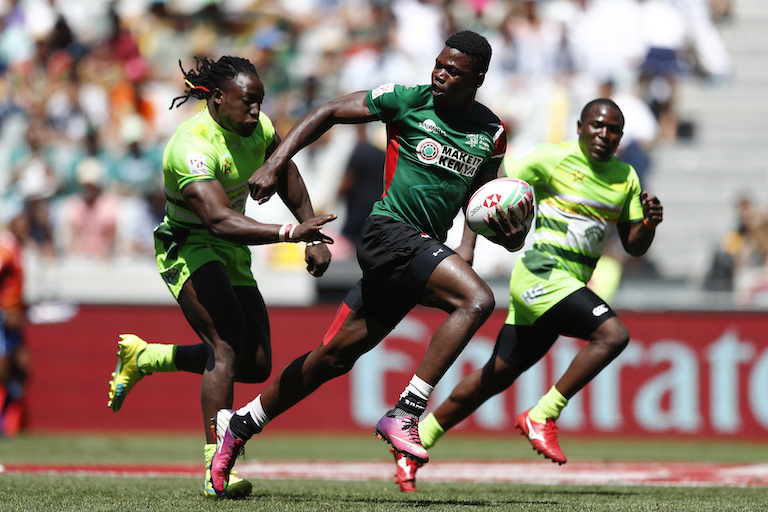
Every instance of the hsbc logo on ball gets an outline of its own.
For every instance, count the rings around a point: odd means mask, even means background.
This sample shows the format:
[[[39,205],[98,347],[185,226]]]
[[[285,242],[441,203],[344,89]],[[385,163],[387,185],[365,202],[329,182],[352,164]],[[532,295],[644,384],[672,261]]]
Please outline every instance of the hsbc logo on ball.
[[[498,194],[491,194],[484,199],[483,206],[486,208],[491,208],[495,206],[500,203],[502,197]]]
[[[483,207],[485,206],[478,205],[476,206],[470,210],[469,214],[470,216],[475,214],[479,211],[485,208]]]

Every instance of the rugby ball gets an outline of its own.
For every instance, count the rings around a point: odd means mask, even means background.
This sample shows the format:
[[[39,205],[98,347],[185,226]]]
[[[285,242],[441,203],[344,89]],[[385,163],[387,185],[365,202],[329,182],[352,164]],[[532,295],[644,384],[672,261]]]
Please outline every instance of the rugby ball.
[[[466,210],[466,220],[468,225],[473,232],[488,237],[495,237],[495,232],[485,223],[484,218],[488,215],[496,216],[496,205],[500,205],[504,211],[509,205],[513,205],[516,214],[526,228],[526,234],[528,233],[535,217],[535,208],[533,191],[530,185],[523,180],[515,178],[496,178],[482,185],[469,199]]]

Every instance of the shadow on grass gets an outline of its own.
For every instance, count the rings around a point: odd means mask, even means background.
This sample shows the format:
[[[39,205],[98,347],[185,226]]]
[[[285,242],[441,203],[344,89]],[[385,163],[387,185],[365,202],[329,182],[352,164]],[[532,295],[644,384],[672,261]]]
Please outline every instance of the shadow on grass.
[[[414,496],[410,494],[403,494],[399,497],[342,497],[336,496],[325,498],[321,496],[313,496],[300,493],[293,493],[255,492],[243,500],[258,500],[262,502],[265,500],[288,501],[292,503],[304,503],[316,506],[326,501],[330,506],[342,503],[353,505],[396,505],[400,508],[423,508],[437,506],[453,506],[485,508],[512,505],[536,505],[547,506],[560,505],[559,501],[529,499],[511,499],[507,497],[501,497],[484,500],[469,500],[436,498],[432,499]]]

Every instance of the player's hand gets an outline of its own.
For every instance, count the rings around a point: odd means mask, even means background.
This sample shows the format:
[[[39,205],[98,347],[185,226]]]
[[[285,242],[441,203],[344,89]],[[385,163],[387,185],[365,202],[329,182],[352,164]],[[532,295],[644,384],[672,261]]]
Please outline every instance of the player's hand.
[[[278,173],[279,169],[268,159],[262,166],[254,172],[248,180],[248,184],[251,197],[260,204],[265,203],[277,191],[278,177]]]
[[[484,218],[485,222],[494,232],[495,236],[487,238],[493,242],[501,245],[511,252],[519,250],[524,244],[527,233],[527,229],[517,216],[512,205],[505,212],[500,205],[496,205],[496,216],[489,215]]]
[[[642,191],[640,196],[644,220],[648,226],[654,228],[663,221],[663,208],[659,200],[656,196],[649,196],[647,191]]]
[[[308,244],[305,253],[305,260],[307,264],[307,270],[312,276],[319,277],[323,275],[329,266],[332,258],[330,251],[325,243],[317,243],[313,244]]]
[[[333,244],[334,240],[322,232],[323,225],[338,218],[336,214],[329,214],[325,215],[313,217],[303,222],[295,227],[290,242],[296,242],[300,241],[309,242],[319,241],[325,244]]]

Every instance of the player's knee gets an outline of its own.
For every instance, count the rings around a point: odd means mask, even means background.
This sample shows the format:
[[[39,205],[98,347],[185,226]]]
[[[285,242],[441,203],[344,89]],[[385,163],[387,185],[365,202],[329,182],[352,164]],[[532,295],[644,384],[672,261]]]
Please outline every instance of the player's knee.
[[[345,374],[349,372],[353,367],[355,361],[344,359],[335,359],[332,364],[328,366],[328,373],[331,378],[335,378]]]
[[[601,347],[603,351],[610,355],[612,358],[621,353],[628,344],[630,337],[628,329],[618,317],[613,317],[608,320],[598,327],[589,340],[592,345]]]
[[[476,317],[482,321],[485,321],[492,313],[495,307],[495,299],[491,290],[487,287],[483,287],[474,295],[473,299],[469,305],[469,309],[473,312]]]
[[[625,349],[629,342],[630,338],[628,329],[620,322],[607,332],[602,339],[601,342],[613,356],[620,354]]]
[[[613,344],[615,353],[621,353],[625,349],[628,344],[630,340],[629,334],[628,330],[624,329],[623,333],[615,340],[614,345]]]
[[[327,355],[319,360],[315,367],[314,374],[319,376],[323,382],[325,382],[343,375],[349,372],[354,365],[356,359],[347,358],[336,355]]]
[[[233,369],[233,371],[238,367],[243,358],[245,345],[242,339],[231,338],[226,340],[219,339],[214,345],[213,354],[216,364],[220,364]]]

